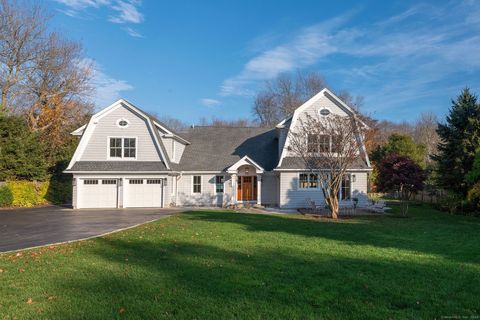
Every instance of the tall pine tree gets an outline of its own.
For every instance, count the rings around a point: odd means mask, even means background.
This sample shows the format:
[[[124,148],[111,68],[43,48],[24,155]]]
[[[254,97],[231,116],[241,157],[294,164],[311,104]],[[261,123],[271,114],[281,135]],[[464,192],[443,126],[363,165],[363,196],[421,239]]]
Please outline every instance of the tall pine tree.
[[[444,188],[461,194],[465,196],[471,184],[465,180],[465,174],[471,170],[474,160],[477,148],[480,147],[480,106],[477,102],[477,97],[470,93],[469,89],[465,88],[455,101],[452,100],[452,106],[444,124],[439,124],[437,131],[440,137],[441,141],[438,146],[438,154],[432,158],[438,163],[438,184]]]

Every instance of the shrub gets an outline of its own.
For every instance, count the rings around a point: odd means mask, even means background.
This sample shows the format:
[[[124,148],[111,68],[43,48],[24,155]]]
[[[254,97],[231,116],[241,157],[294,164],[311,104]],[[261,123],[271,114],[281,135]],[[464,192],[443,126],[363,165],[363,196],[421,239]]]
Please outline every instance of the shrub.
[[[4,187],[0,187],[0,207],[8,207],[12,205],[13,201],[13,196],[11,191],[9,187],[7,186],[2,186]]]
[[[464,206],[463,197],[459,194],[453,192],[449,192],[441,198],[438,204],[439,204],[440,208],[442,211],[446,211],[452,214],[458,213],[463,207]]]
[[[8,187],[11,191],[13,198],[12,205],[20,207],[29,207],[37,205],[47,204],[48,202],[45,198],[48,188],[49,183],[47,182],[16,181],[10,181],[6,183]]]

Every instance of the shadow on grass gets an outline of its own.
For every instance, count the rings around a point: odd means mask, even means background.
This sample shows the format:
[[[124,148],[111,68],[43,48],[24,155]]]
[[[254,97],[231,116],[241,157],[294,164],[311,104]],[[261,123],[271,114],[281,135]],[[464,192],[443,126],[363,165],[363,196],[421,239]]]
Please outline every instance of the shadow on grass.
[[[330,239],[382,248],[391,247],[438,254],[457,260],[473,260],[467,254],[456,259],[453,253],[422,243],[427,237],[420,233],[429,230],[423,223],[405,235],[409,228],[396,222],[402,219],[361,220],[354,223],[318,222],[269,216],[216,212],[194,212],[181,217],[185,221],[206,221],[213,223],[231,223],[244,226],[247,232],[280,232],[294,236],[292,240],[302,244],[303,250],[295,251],[288,247],[288,237],[266,246],[258,246],[256,242],[243,244],[232,236],[231,247],[222,243],[205,243],[196,239],[154,236],[146,240],[139,239],[140,232],[132,231],[135,236],[101,238],[96,240],[96,244],[85,252],[94,263],[81,264],[72,276],[56,283],[72,301],[79,300],[71,309],[60,308],[50,310],[49,316],[62,318],[74,314],[80,318],[111,318],[120,315],[119,310],[127,310],[121,315],[132,318],[211,318],[218,319],[241,318],[430,318],[457,315],[476,315],[479,309],[480,277],[477,267],[444,261],[413,256],[408,259],[398,259],[394,256],[382,257],[378,251],[362,255],[335,249],[326,252],[315,250],[316,240]],[[162,231],[154,228],[148,234],[157,234]],[[215,230],[217,226],[209,224],[210,230]],[[436,231],[440,226],[432,225]],[[270,239],[275,241],[276,233]],[[297,236],[307,236],[305,240]]]
[[[325,238],[355,245],[367,245],[382,248],[391,248],[427,254],[439,255],[445,258],[461,262],[474,263],[480,263],[480,220],[475,218],[467,217],[453,216],[438,212],[426,207],[411,208],[409,219],[396,219],[388,216],[376,217],[364,217],[338,221],[326,220],[292,219],[274,215],[261,215],[203,211],[196,211],[187,213],[186,219],[198,221],[207,221],[217,223],[226,223],[242,225],[250,232],[275,232],[317,238]]]
[[[74,289],[75,294],[82,298],[78,310],[58,310],[51,316],[60,317],[75,314],[89,318],[93,309],[99,318],[115,316],[120,308],[127,310],[130,317],[137,318],[275,318],[369,318],[408,317],[421,318],[457,314],[473,315],[479,305],[477,300],[479,279],[472,270],[464,270],[460,276],[448,268],[440,268],[424,263],[405,263],[374,259],[359,259],[327,255],[305,256],[286,255],[275,250],[260,250],[251,255],[210,246],[181,242],[173,244],[100,239],[103,249],[97,252],[99,258],[115,265],[117,269],[103,270],[101,262],[97,267],[85,266],[78,270],[80,274],[90,274],[88,278],[75,276],[62,282],[62,286]]]

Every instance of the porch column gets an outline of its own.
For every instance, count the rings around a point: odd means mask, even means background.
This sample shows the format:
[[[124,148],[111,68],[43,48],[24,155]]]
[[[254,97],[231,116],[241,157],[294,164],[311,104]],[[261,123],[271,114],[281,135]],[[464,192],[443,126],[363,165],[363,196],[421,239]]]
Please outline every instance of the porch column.
[[[231,175],[232,183],[232,194],[233,192],[232,199],[232,204],[236,204],[237,202],[237,174],[233,174]]]
[[[257,177],[257,204],[261,205],[261,183],[262,175],[258,174]]]

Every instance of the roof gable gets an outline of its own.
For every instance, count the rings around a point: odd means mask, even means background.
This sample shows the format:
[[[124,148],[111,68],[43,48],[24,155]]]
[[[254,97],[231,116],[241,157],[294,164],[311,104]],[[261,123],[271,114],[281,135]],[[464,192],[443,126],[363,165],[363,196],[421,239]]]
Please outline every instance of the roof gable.
[[[93,115],[90,119],[87,125],[81,127],[73,132],[74,135],[81,135],[82,137],[78,146],[66,170],[71,169],[75,162],[80,160],[92,136],[96,126],[102,119],[119,108],[125,108],[145,121],[149,130],[152,134],[152,140],[161,160],[165,163],[166,168],[170,170],[170,163],[160,139],[158,130],[155,127],[150,117],[138,108],[129,102],[123,99],[120,99],[106,108]]]

